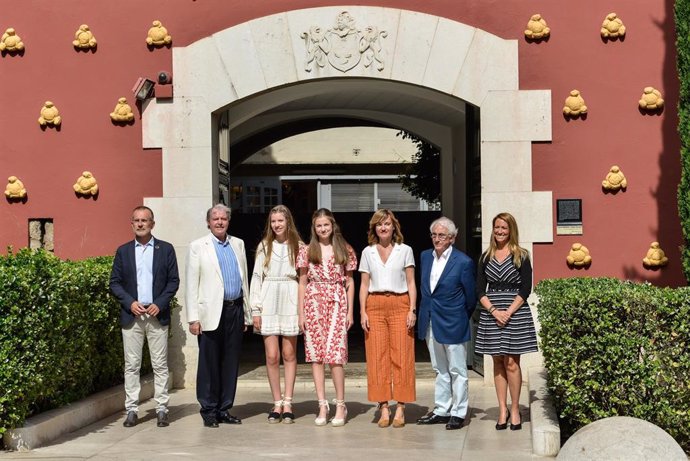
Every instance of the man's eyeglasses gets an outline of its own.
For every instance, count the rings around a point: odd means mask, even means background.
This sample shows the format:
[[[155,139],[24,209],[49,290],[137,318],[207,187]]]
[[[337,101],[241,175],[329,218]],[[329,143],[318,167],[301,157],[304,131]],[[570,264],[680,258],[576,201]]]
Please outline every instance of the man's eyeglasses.
[[[450,235],[449,234],[439,233],[431,233],[430,236],[432,239],[445,240],[449,239],[450,237]]]

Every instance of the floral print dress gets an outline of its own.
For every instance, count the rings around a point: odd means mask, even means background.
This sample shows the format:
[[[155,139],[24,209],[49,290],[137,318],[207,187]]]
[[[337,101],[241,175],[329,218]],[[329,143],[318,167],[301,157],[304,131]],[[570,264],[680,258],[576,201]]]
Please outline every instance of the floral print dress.
[[[347,271],[354,271],[357,267],[357,258],[352,248],[348,246],[348,258],[345,266],[333,264],[333,255],[319,264],[309,263],[308,252],[308,246],[303,246],[300,250],[296,264],[298,268],[307,268],[307,283],[304,296],[304,306],[305,326],[304,337],[306,361],[311,362],[335,364],[346,364],[348,359],[347,336],[347,294],[345,286]]]

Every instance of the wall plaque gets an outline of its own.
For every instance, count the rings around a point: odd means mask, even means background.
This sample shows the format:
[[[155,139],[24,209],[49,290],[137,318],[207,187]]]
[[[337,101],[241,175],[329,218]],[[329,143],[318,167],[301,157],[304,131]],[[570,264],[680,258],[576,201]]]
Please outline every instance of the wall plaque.
[[[557,199],[557,224],[556,231],[557,235],[583,235],[582,218],[582,199]]]

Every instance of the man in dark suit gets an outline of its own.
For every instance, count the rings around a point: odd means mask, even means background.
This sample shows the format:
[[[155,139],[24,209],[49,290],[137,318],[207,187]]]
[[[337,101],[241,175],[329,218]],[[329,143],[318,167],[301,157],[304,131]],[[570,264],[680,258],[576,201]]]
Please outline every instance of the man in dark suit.
[[[121,304],[121,322],[125,363],[124,371],[127,415],[123,425],[130,428],[137,424],[140,387],[140,371],[144,338],[148,343],[154,376],[154,382],[157,419],[158,428],[168,426],[168,385],[169,375],[167,361],[168,339],[168,326],[170,322],[170,303],[179,286],[179,277],[176,256],[172,244],[153,238],[151,232],[155,225],[153,211],[146,206],[139,206],[133,210],[131,222],[135,239],[119,247],[116,252],[110,279],[110,289]]]
[[[418,318],[418,338],[426,340],[430,354],[432,366],[436,374],[434,402],[434,408],[432,412],[417,420],[417,424],[446,424],[446,429],[453,430],[461,428],[468,410],[467,343],[470,339],[470,320],[476,304],[474,265],[469,257],[452,246],[457,235],[457,228],[451,220],[442,216],[430,225],[433,249],[424,251],[420,257],[421,279],[421,300]]]
[[[207,211],[206,222],[211,233],[190,243],[186,264],[185,307],[190,332],[198,338],[199,349],[197,375],[197,398],[201,407],[200,413],[205,427],[219,428],[219,423],[241,424],[241,420],[229,413],[234,403],[239,371],[239,358],[244,330],[253,323],[248,298],[249,293],[247,265],[244,242],[240,239],[229,235],[230,208],[219,203]]]

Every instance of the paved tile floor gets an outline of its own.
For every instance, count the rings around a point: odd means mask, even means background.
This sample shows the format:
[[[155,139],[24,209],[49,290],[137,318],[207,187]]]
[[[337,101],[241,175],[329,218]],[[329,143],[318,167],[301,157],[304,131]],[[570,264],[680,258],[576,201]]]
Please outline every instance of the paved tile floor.
[[[170,411],[171,426],[164,428],[156,427],[153,401],[144,402],[140,410],[140,423],[134,428],[123,428],[124,411],[67,435],[47,446],[26,453],[10,452],[0,453],[0,459],[119,460],[171,460],[182,459],[211,461],[220,459],[253,460],[297,459],[302,460],[468,460],[530,460],[543,459],[532,455],[527,391],[524,387],[521,399],[524,424],[521,431],[495,431],[494,426],[497,415],[497,408],[494,388],[484,385],[481,377],[473,375],[470,381],[470,413],[463,429],[448,432],[442,425],[418,426],[413,422],[428,411],[433,399],[433,380],[429,378],[417,379],[417,403],[407,405],[406,416],[409,424],[399,429],[391,428],[381,429],[376,426],[377,415],[375,405],[366,400],[366,380],[356,370],[349,375],[346,388],[349,414],[348,423],[343,427],[315,427],[313,421],[317,406],[312,381],[300,377],[296,386],[294,411],[297,417],[295,424],[267,424],[266,419],[271,399],[267,384],[260,370],[241,379],[233,414],[243,419],[243,425],[222,425],[217,429],[203,428],[193,388],[172,391]],[[329,399],[334,396],[330,383],[328,389]]]

